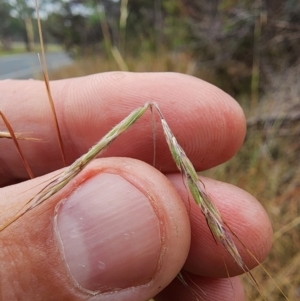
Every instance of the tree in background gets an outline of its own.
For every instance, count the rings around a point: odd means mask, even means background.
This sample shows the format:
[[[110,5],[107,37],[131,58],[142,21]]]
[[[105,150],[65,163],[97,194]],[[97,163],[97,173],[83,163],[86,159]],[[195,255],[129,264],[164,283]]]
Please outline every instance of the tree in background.
[[[13,39],[19,40],[21,39],[24,41],[26,50],[29,51],[33,51],[34,49],[35,38],[36,24],[33,20],[35,17],[35,4],[34,0],[1,0],[0,5],[0,18],[1,22],[0,31],[0,36],[1,42],[3,47],[8,47],[7,42]],[[43,9],[45,4],[49,4],[50,0],[39,0],[40,11],[44,10]]]
[[[69,53],[74,54],[78,53],[80,54],[92,51],[97,52],[99,51],[101,43],[103,39],[103,31],[101,27],[101,22],[104,12],[103,6],[100,1],[89,0],[85,1],[81,0],[71,0],[67,1],[61,0],[52,0],[53,9],[51,13],[49,13],[47,18],[44,23],[44,28],[46,32],[56,39],[61,44],[62,44]],[[109,1],[114,5],[115,5],[114,1]]]
[[[259,88],[264,89],[273,73],[287,68],[298,61],[300,46],[300,2],[296,0],[283,1],[279,0],[258,0],[254,1],[248,0],[239,1],[235,0],[214,0],[210,1],[198,0],[182,0],[190,17],[190,21],[193,40],[193,51],[198,62],[198,67],[213,70],[215,77],[219,79],[218,85],[232,93],[251,92],[255,103]]]
[[[23,32],[23,27],[22,23],[19,19],[12,16],[11,13],[13,11],[13,7],[11,3],[7,1],[3,1],[1,2],[0,3],[0,18],[1,22],[0,31],[0,42],[2,46],[3,49],[7,51],[11,49],[12,39],[13,36],[21,36]]]
[[[97,45],[103,41],[110,47],[117,47],[124,57],[127,54],[132,55],[136,55],[143,50],[155,51],[158,53],[163,48],[171,49],[182,45],[186,36],[185,32],[187,25],[183,17],[183,9],[181,1],[165,0],[122,0],[118,1],[106,0],[91,0],[87,1],[79,0],[71,0],[67,1],[59,0],[50,1],[56,5],[56,10],[48,16],[45,27],[59,42],[63,43],[68,51],[83,52],[87,48],[93,48],[98,49]]]
[[[34,48],[34,29],[32,20],[33,14],[35,10],[34,5],[34,1],[26,0],[3,0],[12,4],[12,9],[10,13],[16,18],[20,20],[23,24],[23,37],[26,47],[27,51],[32,51]]]

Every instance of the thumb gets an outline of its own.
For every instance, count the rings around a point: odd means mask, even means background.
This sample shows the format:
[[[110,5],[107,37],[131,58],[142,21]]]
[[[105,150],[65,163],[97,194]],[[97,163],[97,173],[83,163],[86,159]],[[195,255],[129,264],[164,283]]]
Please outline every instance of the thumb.
[[[190,239],[189,219],[184,206],[176,191],[166,177],[152,167],[140,161],[126,158],[97,159],[59,192],[42,204],[28,212],[16,221],[0,232],[0,280],[1,300],[121,300],[144,301],[154,296],[172,281],[183,265],[188,254]],[[0,225],[10,218],[27,201],[53,179],[53,173],[30,181],[0,189]]]

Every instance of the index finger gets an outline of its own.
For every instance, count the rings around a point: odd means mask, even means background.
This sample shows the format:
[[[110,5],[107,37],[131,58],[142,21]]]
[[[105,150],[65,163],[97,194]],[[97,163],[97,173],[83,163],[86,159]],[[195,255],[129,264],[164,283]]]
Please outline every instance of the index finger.
[[[238,104],[228,95],[214,86],[193,77],[180,74],[168,73],[137,73],[111,72],[84,77],[50,82],[68,165],[85,152],[115,125],[128,115],[132,110],[148,101],[153,101],[158,103],[168,123],[197,170],[207,169],[223,162],[233,156],[242,144],[245,133],[245,119],[242,111]],[[0,98],[1,109],[7,117],[15,131],[41,140],[40,142],[20,141],[21,147],[28,162],[36,176],[44,174],[62,167],[63,163],[60,154],[49,104],[47,98],[44,83],[39,81],[1,81],[0,86],[1,93]],[[110,148],[105,152],[103,156],[119,156],[136,158],[152,164],[153,158],[153,145],[151,121],[149,112],[134,126],[114,142]],[[0,144],[2,150],[0,156],[0,174],[3,181],[10,182],[20,179],[26,179],[27,175],[17,152],[11,142],[5,139],[1,139]],[[162,130],[158,125],[156,136],[156,167],[163,172],[174,172],[176,168],[165,142]]]

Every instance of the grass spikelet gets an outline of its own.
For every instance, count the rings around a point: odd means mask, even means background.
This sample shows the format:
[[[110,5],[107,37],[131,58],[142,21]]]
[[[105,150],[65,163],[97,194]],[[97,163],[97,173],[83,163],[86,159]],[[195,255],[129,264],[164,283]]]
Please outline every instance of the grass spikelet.
[[[155,105],[160,117],[166,140],[173,158],[178,168],[183,174],[187,185],[195,201],[200,208],[204,216],[213,236],[216,241],[221,243],[226,249],[235,261],[244,271],[248,271],[233,241],[229,232],[226,228],[225,222],[223,220],[219,211],[211,199],[204,190],[203,185],[199,179],[198,175],[191,162],[178,142],[167,123],[161,111],[157,105]]]
[[[0,231],[4,230],[8,226],[13,222],[30,210],[42,203],[59,191],[65,186],[85,167],[95,158],[111,144],[120,134],[124,132],[132,126],[145,112],[151,104],[147,103],[143,106],[138,108],[133,111],[123,120],[110,131],[95,145],[85,154],[78,159],[71,165],[56,179],[55,179],[49,184],[33,198],[28,201],[13,218],[6,223],[0,226]]]
[[[233,241],[217,208],[212,201],[204,191],[202,185],[194,168],[191,162],[186,155],[184,151],[177,141],[161,112],[157,104],[153,103],[147,103],[143,106],[138,108],[133,111],[109,132],[94,146],[85,154],[78,159],[63,172],[57,179],[53,181],[32,199],[28,201],[18,214],[14,218],[14,220],[45,201],[59,191],[66,185],[85,167],[104,150],[122,133],[128,129],[145,113],[148,108],[155,108],[159,114],[164,133],[173,158],[178,168],[183,174],[188,187],[195,201],[198,205],[205,217],[211,232],[215,240],[223,245],[235,261],[244,271],[248,271]],[[5,228],[9,224],[1,226],[0,230]]]

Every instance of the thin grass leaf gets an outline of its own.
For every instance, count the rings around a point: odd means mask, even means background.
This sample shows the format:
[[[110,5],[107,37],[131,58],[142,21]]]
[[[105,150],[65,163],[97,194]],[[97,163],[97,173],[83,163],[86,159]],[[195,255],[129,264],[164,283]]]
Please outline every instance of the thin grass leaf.
[[[46,60],[44,47],[42,30],[38,6],[38,0],[35,0],[36,11],[37,17],[38,28],[40,41],[42,57],[42,59],[41,60],[39,55],[39,60],[42,67],[42,72],[47,93],[49,103],[51,108],[53,119],[55,126],[56,134],[61,155],[65,166],[67,166],[65,154],[64,149],[63,142],[56,112],[55,107],[50,88],[49,79]]]

